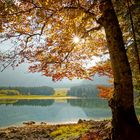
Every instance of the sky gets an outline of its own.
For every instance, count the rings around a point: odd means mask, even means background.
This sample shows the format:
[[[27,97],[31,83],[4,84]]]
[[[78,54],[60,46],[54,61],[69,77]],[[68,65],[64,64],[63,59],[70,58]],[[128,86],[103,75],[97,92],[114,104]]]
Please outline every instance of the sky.
[[[56,86],[60,86],[64,84],[66,83],[64,82],[71,83],[79,83],[83,80],[73,80],[73,82],[65,79],[66,80],[64,80],[57,82],[53,82],[51,78],[51,77],[42,76],[41,73],[29,73],[28,70],[28,66],[27,64],[23,64],[13,70],[11,67],[10,67],[6,69],[2,72],[0,72],[0,86],[51,86],[55,87]]]
[[[0,72],[0,86],[32,86],[44,86],[57,87],[55,88],[62,87],[69,87],[77,85],[89,83],[98,84],[107,84],[106,79],[108,78],[104,77],[98,77],[100,76],[96,75],[93,81],[81,80],[77,79],[71,80],[73,81],[66,79],[61,80],[63,81],[53,82],[51,78],[51,77],[42,76],[41,73],[29,73],[28,70],[28,64],[23,64],[18,67],[17,66],[14,70],[10,67],[6,69],[2,72]]]

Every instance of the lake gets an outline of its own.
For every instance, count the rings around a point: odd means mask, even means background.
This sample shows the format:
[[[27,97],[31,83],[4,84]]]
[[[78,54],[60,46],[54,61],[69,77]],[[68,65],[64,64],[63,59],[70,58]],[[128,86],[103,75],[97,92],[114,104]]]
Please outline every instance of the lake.
[[[106,100],[100,99],[77,99],[57,100],[53,100],[49,99],[51,100],[0,100],[0,127],[5,127],[13,125],[21,125],[23,122],[32,120],[33,121],[39,122],[58,123],[69,123],[76,122],[80,119],[87,119],[85,120],[94,119],[98,120],[108,118],[112,117],[111,116],[111,111]],[[140,108],[136,111],[140,114]]]

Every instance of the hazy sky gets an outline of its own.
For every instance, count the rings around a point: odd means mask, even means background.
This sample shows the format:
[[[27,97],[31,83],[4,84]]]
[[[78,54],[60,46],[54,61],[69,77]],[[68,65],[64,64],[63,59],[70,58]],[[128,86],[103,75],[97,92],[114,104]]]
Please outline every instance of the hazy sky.
[[[12,68],[8,68],[6,69],[2,72],[0,72],[0,86],[60,86],[66,83],[73,84],[79,83],[83,80],[76,80],[70,81],[66,79],[58,82],[53,82],[51,78],[49,77],[42,76],[41,73],[30,73],[28,72],[28,68],[27,64],[22,64],[22,65],[18,67],[14,70]]]
[[[60,87],[64,87],[73,86],[75,85],[84,83],[85,85],[87,82],[88,81],[74,79],[74,80],[71,81],[67,79],[62,80],[62,81],[55,82],[54,83],[50,77],[46,77],[41,75],[41,73],[29,73],[28,70],[27,64],[22,64],[22,65],[18,67],[14,70],[12,68],[8,68],[6,69],[2,72],[0,72],[0,86],[45,86]],[[107,84],[106,79],[105,77],[99,77],[96,75],[94,79],[96,80],[90,82],[90,83],[97,84]]]

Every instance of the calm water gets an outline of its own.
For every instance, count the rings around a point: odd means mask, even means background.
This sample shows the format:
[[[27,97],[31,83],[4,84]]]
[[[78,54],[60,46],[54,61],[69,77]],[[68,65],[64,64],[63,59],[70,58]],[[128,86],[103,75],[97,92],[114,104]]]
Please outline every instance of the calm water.
[[[111,112],[107,104],[107,101],[99,99],[70,99],[68,100],[0,100],[0,127],[5,127],[13,125],[19,125],[23,123],[25,121],[29,121],[31,120],[39,122],[43,121],[51,123],[60,123],[73,122],[77,122],[79,118],[84,119],[102,119],[106,118],[111,117]],[[140,115],[140,110],[138,110],[138,111]]]

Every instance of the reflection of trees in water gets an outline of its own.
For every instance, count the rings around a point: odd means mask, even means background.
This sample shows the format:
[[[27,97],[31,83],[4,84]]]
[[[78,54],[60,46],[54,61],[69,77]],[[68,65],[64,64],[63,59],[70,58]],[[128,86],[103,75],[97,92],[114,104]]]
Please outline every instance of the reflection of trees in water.
[[[103,109],[99,108],[101,109],[96,109],[96,111],[93,107],[93,109],[85,108],[83,110],[88,117],[89,118],[95,118],[99,119],[100,118],[104,118],[111,117],[111,110],[106,108],[101,108]]]
[[[103,117],[110,117],[111,115],[110,109],[109,109],[107,100],[100,99],[96,98],[97,99],[69,99],[68,102],[73,106],[77,106],[82,108],[82,109],[89,118],[91,118],[98,117],[96,118]]]
[[[52,99],[48,100],[20,100],[13,105],[26,105],[39,106],[49,106],[53,104],[54,102],[54,100],[50,100]]]
[[[49,106],[53,104],[54,102],[54,100],[50,99],[48,100],[17,100],[16,102],[12,102],[12,99],[11,101],[9,100],[8,99],[6,103],[6,101],[3,103],[0,104],[7,104],[5,105],[11,104],[15,106],[29,105],[34,106]]]
[[[5,105],[12,104],[16,103],[18,100],[5,99],[1,99],[3,100],[0,100],[0,105],[5,104]]]
[[[91,98],[93,99],[68,99],[68,103],[69,103],[73,106],[78,106],[82,108],[96,108],[94,107],[101,108],[107,108],[108,107],[108,103],[107,100],[105,100],[98,98],[100,99],[96,98],[97,99]]]
[[[59,102],[66,103],[67,103],[67,99],[56,99],[53,101],[57,102],[61,103]]]

